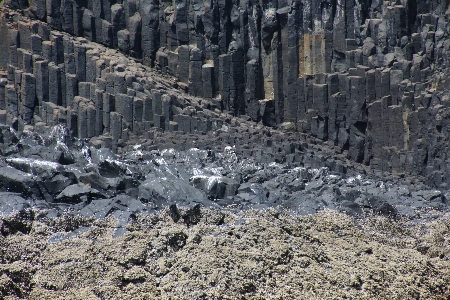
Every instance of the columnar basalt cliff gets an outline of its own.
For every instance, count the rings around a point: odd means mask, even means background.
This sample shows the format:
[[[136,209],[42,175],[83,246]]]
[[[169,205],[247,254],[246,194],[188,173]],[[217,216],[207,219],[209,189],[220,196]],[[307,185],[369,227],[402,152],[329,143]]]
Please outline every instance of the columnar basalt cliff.
[[[103,135],[109,138],[112,144],[133,134],[141,135],[156,127],[168,131],[207,132],[222,124],[221,111],[236,116],[246,116],[270,126],[280,125],[291,130],[313,135],[340,151],[345,151],[352,160],[387,172],[409,173],[427,176],[429,185],[444,189],[450,182],[449,114],[448,77],[450,45],[448,15],[449,1],[307,0],[274,0],[252,1],[224,0],[200,1],[180,0],[168,1],[146,0],[6,0],[2,8],[0,30],[0,67],[4,72],[0,85],[0,121],[20,130],[65,123],[74,136],[86,138]]]

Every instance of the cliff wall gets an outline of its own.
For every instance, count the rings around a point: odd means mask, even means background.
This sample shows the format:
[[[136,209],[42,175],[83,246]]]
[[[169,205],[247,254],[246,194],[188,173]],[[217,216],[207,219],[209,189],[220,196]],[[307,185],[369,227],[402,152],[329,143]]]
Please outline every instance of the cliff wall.
[[[46,126],[61,122],[66,123],[74,135],[84,139],[108,133],[114,141],[125,138],[129,133],[144,134],[151,128],[184,132],[208,131],[220,125],[220,112],[227,112],[235,116],[244,115],[270,126],[280,125],[313,135],[340,151],[346,151],[352,160],[389,172],[420,174],[426,176],[430,184],[438,188],[446,188],[450,180],[448,140],[450,136],[449,115],[448,76],[450,39],[448,33],[448,1],[307,0],[297,1],[274,0],[252,1],[222,0],[202,1],[176,0],[172,1],[50,0],[6,0],[2,9],[0,29],[0,69],[5,71],[0,87],[0,122],[12,125],[21,130],[28,126]]]

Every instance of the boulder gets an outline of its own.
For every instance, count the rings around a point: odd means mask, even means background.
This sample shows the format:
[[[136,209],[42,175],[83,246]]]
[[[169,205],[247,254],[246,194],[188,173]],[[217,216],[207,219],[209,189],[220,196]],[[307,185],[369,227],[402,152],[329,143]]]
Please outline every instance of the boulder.
[[[16,192],[21,194],[26,197],[32,196],[41,197],[39,189],[36,184],[35,180],[35,176],[21,171],[9,166],[6,167],[0,167],[0,186],[3,191],[12,192]]]
[[[0,192],[0,216],[6,216],[14,212],[21,211],[26,210],[24,209],[30,208],[30,202],[23,198],[20,194],[16,193]]]
[[[203,190],[209,199],[221,199],[225,198],[229,196],[234,196],[240,184],[235,180],[226,177],[220,176],[205,176],[197,175],[199,176],[194,176],[190,178],[190,183],[195,187],[199,189]]]
[[[94,199],[107,198],[103,194],[87,185],[78,184],[74,184],[67,187],[55,198],[55,202],[68,203],[79,203],[84,202],[88,203]]]
[[[154,206],[159,207],[166,206],[177,203],[185,205],[191,203],[205,203],[209,202],[201,191],[197,189],[180,179],[161,177],[152,174],[139,186],[138,195],[138,199],[145,203],[153,203]]]

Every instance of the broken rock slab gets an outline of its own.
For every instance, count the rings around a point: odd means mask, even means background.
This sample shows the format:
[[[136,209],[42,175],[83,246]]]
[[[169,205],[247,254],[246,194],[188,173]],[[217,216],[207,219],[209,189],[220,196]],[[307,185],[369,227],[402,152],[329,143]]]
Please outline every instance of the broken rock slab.
[[[87,185],[78,184],[74,184],[67,187],[56,197],[55,201],[63,203],[72,203],[89,202],[92,200],[102,198],[107,198],[103,194]]]

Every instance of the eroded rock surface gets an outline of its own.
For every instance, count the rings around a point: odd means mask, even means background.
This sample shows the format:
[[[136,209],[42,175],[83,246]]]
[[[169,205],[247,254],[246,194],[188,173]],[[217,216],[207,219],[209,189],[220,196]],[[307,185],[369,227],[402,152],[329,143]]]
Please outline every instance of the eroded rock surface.
[[[249,210],[236,213],[207,209],[189,210],[179,209],[180,219],[174,218],[174,210],[171,208],[150,216],[138,216],[127,226],[128,232],[118,236],[117,222],[112,219],[98,221],[77,217],[50,219],[34,211],[0,218],[0,268],[1,272],[0,295],[31,299],[87,299],[116,299],[221,298],[244,299],[289,299],[338,297],[359,299],[370,298],[376,299],[397,297],[437,299],[449,297],[450,273],[448,267],[450,252],[448,242],[450,225],[448,216],[437,221],[423,222],[420,227],[406,221],[396,221],[382,216],[356,221],[351,217],[329,210],[308,216],[287,215],[274,210],[261,211]]]

